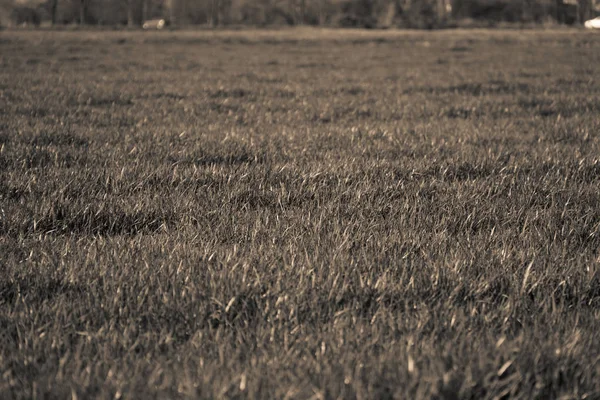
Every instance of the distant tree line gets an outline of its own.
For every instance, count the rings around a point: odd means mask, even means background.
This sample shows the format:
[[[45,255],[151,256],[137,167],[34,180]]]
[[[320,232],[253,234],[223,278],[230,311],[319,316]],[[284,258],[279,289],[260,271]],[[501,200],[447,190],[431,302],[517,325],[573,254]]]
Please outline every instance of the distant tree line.
[[[161,18],[174,25],[200,24],[210,26],[252,25],[256,26],[275,25],[305,25],[379,28],[394,27],[417,28],[437,28],[451,26],[464,19],[489,23],[505,22],[539,23],[553,20],[562,23],[577,23],[593,17],[600,11],[600,0],[0,0],[0,23],[39,25],[44,21],[54,24],[80,24],[141,26],[145,20]]]

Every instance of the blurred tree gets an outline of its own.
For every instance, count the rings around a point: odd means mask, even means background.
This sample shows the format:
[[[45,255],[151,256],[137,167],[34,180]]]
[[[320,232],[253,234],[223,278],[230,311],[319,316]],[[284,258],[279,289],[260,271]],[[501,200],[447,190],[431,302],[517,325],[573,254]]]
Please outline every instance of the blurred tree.
[[[41,18],[40,14],[36,8],[24,5],[12,6],[12,10],[10,14],[10,18],[12,25],[17,26],[33,26],[38,27],[41,22]]]
[[[132,28],[135,24],[134,13],[135,1],[133,0],[127,0],[127,25]]]
[[[87,14],[88,8],[88,1],[90,0],[79,0],[79,22],[82,26],[88,22],[88,12]]]
[[[593,0],[578,0],[578,5],[579,11],[578,15],[579,19],[579,23],[583,24],[586,20],[592,19],[594,7]]]
[[[168,10],[169,8],[169,17],[172,23],[181,25],[186,23],[189,21],[189,17],[187,4],[188,0],[168,0],[167,5]]]
[[[220,19],[220,0],[208,0],[209,4],[208,5],[209,12],[208,13],[208,22],[211,27],[215,27],[219,25]]]
[[[289,11],[291,16],[293,20],[294,25],[302,25],[306,23],[306,0],[289,0]]]
[[[141,26],[147,18],[147,9],[148,7],[147,0],[126,0],[127,4],[127,26],[131,28],[132,27]]]
[[[139,26],[148,19],[163,18],[175,24],[204,24],[214,27],[235,24],[260,25],[329,25],[364,27],[386,27],[435,28],[445,26],[457,19],[471,18],[483,21],[542,22],[551,18],[563,23],[580,23],[595,16],[600,11],[595,8],[600,0],[0,0],[0,19],[4,18],[5,24],[15,20],[11,15],[25,15],[25,12],[12,13],[16,7],[26,7],[35,11],[42,20],[49,20],[54,24],[62,23],[101,24],[123,24],[132,27]]]
[[[57,21],[57,16],[58,0],[50,0],[49,9],[50,7],[51,22],[53,26],[56,25]]]

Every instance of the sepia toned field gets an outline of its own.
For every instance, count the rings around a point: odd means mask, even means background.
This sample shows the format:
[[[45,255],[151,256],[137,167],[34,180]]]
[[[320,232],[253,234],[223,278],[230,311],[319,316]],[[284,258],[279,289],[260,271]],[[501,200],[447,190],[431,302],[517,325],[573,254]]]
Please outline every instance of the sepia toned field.
[[[0,397],[4,399],[86,398],[437,399],[600,399],[600,35],[581,31],[511,31],[369,32],[296,29],[277,31],[189,32],[0,32]]]

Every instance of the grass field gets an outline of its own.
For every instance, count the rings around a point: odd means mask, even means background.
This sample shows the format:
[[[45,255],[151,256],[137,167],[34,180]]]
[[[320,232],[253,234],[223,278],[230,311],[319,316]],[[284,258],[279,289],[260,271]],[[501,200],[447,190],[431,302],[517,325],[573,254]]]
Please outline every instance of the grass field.
[[[528,31],[382,32],[287,30],[244,32],[0,32],[0,399],[66,398],[461,399],[600,399],[600,35],[581,31]]]

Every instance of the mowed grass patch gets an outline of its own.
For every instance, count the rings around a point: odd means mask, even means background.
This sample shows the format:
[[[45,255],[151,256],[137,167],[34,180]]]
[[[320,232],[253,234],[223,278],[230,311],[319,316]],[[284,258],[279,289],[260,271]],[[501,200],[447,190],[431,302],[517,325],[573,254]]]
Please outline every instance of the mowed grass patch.
[[[301,30],[244,32],[3,32],[0,51],[0,392],[6,398],[408,398],[420,399],[517,398],[596,398],[600,396],[600,140],[598,35],[575,31],[360,32]]]

